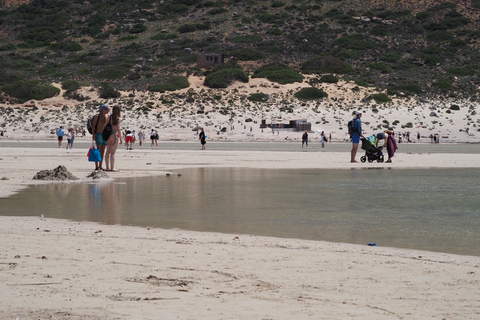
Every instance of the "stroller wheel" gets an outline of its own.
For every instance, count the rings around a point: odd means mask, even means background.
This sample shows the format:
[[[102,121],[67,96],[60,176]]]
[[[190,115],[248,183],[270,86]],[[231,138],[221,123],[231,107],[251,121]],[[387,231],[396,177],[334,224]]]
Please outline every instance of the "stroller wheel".
[[[373,159],[368,159],[368,162],[371,163],[373,162]]]
[[[364,156],[363,155],[360,159],[363,164],[366,160],[366,157]]]
[[[381,157],[377,160],[379,163],[383,163],[384,161],[384,157],[383,156]]]

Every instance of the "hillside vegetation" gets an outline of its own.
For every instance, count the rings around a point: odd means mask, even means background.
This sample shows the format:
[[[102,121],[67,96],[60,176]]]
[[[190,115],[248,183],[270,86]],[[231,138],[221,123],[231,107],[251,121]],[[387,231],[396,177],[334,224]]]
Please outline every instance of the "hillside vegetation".
[[[205,75],[207,85],[213,88],[227,87],[233,81],[249,82],[249,77],[264,77],[280,84],[304,81],[303,73],[313,75],[312,86],[325,82],[334,83],[340,79],[355,82],[358,86],[373,87],[391,97],[422,96],[426,98],[435,96],[468,97],[475,101],[480,83],[480,54],[479,50],[480,0],[454,1],[379,1],[349,0],[345,1],[301,0],[246,1],[234,0],[215,1],[203,0],[34,0],[29,3],[4,7],[0,12],[0,87],[3,93],[2,101],[21,102],[55,93],[49,85],[56,82],[103,87],[114,96],[117,90],[149,89],[162,92],[188,87],[187,74]],[[201,70],[196,67],[197,53],[225,53],[226,64],[212,70]]]

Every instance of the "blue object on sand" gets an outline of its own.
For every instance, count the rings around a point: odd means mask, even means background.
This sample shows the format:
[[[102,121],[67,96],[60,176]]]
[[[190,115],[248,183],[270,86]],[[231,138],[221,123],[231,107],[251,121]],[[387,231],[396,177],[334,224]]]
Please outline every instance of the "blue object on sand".
[[[377,244],[373,242],[369,242],[368,245],[369,246],[377,246]]]

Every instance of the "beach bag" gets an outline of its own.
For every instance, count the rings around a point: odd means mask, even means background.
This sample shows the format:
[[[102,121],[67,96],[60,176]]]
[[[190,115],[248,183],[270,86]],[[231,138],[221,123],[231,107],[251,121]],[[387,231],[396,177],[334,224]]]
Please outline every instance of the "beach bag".
[[[107,141],[113,132],[113,127],[111,123],[111,118],[110,116],[109,122],[106,124],[102,133],[102,136],[104,141]]]
[[[87,154],[89,163],[90,162],[99,162],[102,160],[101,157],[99,149],[96,149],[93,144],[93,142],[92,141],[92,146],[89,150]]]

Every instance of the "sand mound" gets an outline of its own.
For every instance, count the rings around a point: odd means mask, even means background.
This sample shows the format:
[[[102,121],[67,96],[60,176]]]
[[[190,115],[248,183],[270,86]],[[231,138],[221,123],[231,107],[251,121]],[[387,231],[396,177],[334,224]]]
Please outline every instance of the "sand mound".
[[[61,165],[56,168],[52,170],[42,170],[36,173],[36,175],[32,178],[35,180],[51,180],[60,181],[72,180],[76,180],[80,179],[74,176],[67,170],[65,166]]]
[[[94,171],[87,176],[87,178],[98,179],[105,178],[109,178],[109,177],[104,171],[98,170],[99,171]]]

